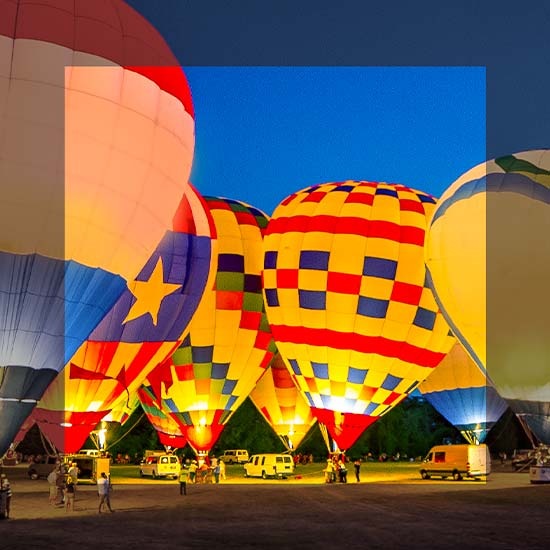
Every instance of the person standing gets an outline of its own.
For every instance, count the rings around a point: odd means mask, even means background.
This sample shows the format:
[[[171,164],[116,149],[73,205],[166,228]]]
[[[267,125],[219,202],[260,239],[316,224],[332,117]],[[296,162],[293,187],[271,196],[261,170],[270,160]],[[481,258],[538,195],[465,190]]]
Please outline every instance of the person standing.
[[[77,485],[78,479],[79,470],[76,462],[72,462],[67,472],[68,478],[67,483],[71,483],[75,486]]]
[[[49,503],[54,506],[57,502],[58,489],[57,484],[57,479],[60,474],[59,468],[56,466],[48,475],[47,479],[49,486]]]
[[[2,496],[5,500],[5,518],[9,520],[10,514],[10,508],[12,493],[11,487],[8,479],[6,474],[0,474],[0,492],[2,492]]]
[[[114,512],[111,507],[110,501],[110,497],[111,487],[110,481],[105,472],[102,472],[100,477],[97,481],[98,495],[100,499],[99,504],[99,513],[101,513],[104,503],[108,508],[110,512]]]
[[[220,479],[225,480],[226,480],[226,474],[225,465],[224,461],[220,458],[218,462],[218,463],[220,470]]]
[[[186,495],[187,491],[186,487],[189,474],[189,464],[190,462],[188,458],[181,464],[180,468],[179,477],[180,495]]]
[[[220,480],[220,465],[218,461],[213,467],[212,469],[213,471],[215,483],[218,484]]]
[[[78,481],[78,474],[80,473],[76,462],[72,462],[67,472],[67,484],[71,483],[73,487],[72,491],[73,499],[74,499],[76,492],[76,488]],[[66,499],[65,502],[66,504]]]
[[[193,459],[189,467],[189,482],[191,483],[195,483],[196,479],[196,474],[198,467],[197,461]]]
[[[338,469],[339,481],[342,483],[347,483],[347,470],[345,462],[345,458],[341,458],[338,462]]]
[[[75,489],[74,485],[70,480],[66,485],[64,493],[65,505],[65,511],[74,511]]]
[[[4,474],[0,474],[0,498],[4,499],[5,507],[5,512],[4,517],[9,520],[10,515],[10,511],[11,495],[12,495],[10,483],[8,477]]]
[[[354,462],[354,467],[356,479],[357,482],[360,482],[360,474],[361,462],[360,458],[357,458]]]

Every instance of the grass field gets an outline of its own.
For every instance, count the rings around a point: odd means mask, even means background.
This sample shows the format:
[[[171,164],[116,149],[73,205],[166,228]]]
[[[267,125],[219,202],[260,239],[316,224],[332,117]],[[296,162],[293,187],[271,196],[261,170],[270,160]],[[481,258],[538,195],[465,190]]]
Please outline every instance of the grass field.
[[[414,479],[420,479],[419,470],[420,462],[403,462],[363,462],[360,473],[361,477],[373,481],[398,480],[407,478]],[[323,482],[325,463],[315,462],[307,465],[298,465],[290,479],[300,481]],[[114,483],[131,483],[140,479],[139,465],[111,465],[111,478]],[[226,465],[226,482],[249,482],[244,476],[243,465]],[[348,463],[348,482],[355,482],[355,477],[353,464]],[[157,482],[166,480],[155,480]]]

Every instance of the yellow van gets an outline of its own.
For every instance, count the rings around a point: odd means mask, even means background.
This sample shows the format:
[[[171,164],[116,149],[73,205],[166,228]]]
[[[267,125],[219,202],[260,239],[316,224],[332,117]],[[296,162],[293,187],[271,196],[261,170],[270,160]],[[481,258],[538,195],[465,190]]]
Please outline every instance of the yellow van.
[[[277,478],[284,479],[289,475],[293,474],[294,470],[294,462],[292,456],[285,454],[258,454],[251,456],[249,461],[244,465],[245,477],[261,477],[265,479],[272,477]]]
[[[429,479],[433,476],[437,476],[443,479],[451,477],[455,480],[460,480],[464,477],[478,479],[483,476],[489,475],[491,470],[491,460],[488,447],[484,444],[477,445],[461,444],[456,445],[440,445],[432,447],[422,464],[420,471],[422,479]]]

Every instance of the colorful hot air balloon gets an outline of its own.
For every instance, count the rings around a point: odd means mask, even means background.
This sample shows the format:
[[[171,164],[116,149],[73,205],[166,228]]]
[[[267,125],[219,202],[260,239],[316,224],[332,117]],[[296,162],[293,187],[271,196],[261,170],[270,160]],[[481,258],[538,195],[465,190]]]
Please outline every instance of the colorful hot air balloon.
[[[431,221],[426,243],[425,257],[430,283],[453,332],[518,416],[526,422],[539,440],[550,444],[550,296],[546,288],[550,275],[550,219],[548,208],[550,200],[550,149],[526,151],[495,159],[474,167],[463,175],[443,194]]]
[[[121,398],[127,398],[138,389],[148,372],[171,355],[181,342],[184,334],[206,288],[212,283],[215,272],[212,268],[212,238],[214,229],[205,202],[191,186],[189,192],[182,198],[173,221],[173,230],[167,232],[135,281],[131,283],[115,305],[70,360],[63,371],[49,386],[32,414],[39,426],[61,452],[74,452],[79,449],[95,426]]]
[[[261,273],[263,257],[262,236],[268,218],[259,210],[236,200],[205,197],[216,226],[218,254],[218,265],[214,289],[206,291],[190,326],[189,333],[172,358],[153,370],[147,377],[147,390],[161,410],[177,421],[182,433],[196,452],[207,451],[213,446],[231,415],[246,398],[272,359],[274,347],[265,315],[261,287]]]
[[[496,423],[508,407],[507,403],[502,399],[492,385],[488,382],[484,373],[471,358],[461,344],[457,342],[435,370],[417,388],[431,405],[444,417],[459,430],[465,439],[472,444],[483,443],[489,431]]]
[[[264,241],[265,257],[263,280],[267,315],[277,347],[320,423],[325,426],[340,450],[347,450],[368,426],[398,403],[420,383],[442,359],[449,348],[448,327],[439,312],[430,289],[426,287],[423,254],[425,228],[436,201],[430,195],[401,185],[363,181],[348,181],[313,186],[291,195],[277,207],[269,223]]]
[[[194,149],[194,121],[190,91],[180,66],[161,37],[139,14],[122,1],[76,2],[10,0],[0,3],[0,115],[3,139],[0,143],[0,180],[3,186],[0,207],[0,363],[0,454],[5,450],[47,386],[124,291],[127,281],[133,280],[162,237],[175,205],[186,188]]]
[[[250,399],[267,422],[279,437],[289,451],[296,449],[316,422],[309,405],[299,391],[280,354],[276,354],[270,366],[262,376],[250,394]]]
[[[169,415],[171,414],[163,412],[157,405],[155,397],[151,395],[150,388],[143,386],[138,389],[138,401],[152,426],[154,427],[161,443],[172,448],[183,448],[188,443],[181,431],[178,422]]]

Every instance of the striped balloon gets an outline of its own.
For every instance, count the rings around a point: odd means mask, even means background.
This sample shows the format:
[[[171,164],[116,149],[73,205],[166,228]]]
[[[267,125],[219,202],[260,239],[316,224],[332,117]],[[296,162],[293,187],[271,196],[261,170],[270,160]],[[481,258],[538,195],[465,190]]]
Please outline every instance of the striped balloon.
[[[215,272],[212,242],[215,232],[208,208],[200,195],[191,187],[189,193],[183,196],[173,220],[173,230],[166,233],[140,273],[69,361],[63,370],[48,387],[32,414],[41,429],[61,452],[69,453],[78,451],[93,428],[111,409],[138,389],[149,372],[173,353],[183,339],[205,291],[212,283]]]
[[[423,248],[426,225],[436,201],[430,195],[401,185],[363,181],[347,181],[313,186],[291,195],[277,207],[268,225],[264,242],[265,253],[263,278],[267,315],[277,347],[320,423],[326,426],[341,451],[349,448],[365,428],[406,397],[438,364],[449,349],[448,326],[440,314],[430,289],[426,287]]]
[[[0,455],[6,447],[47,386],[124,292],[127,282],[134,280],[169,226],[175,206],[187,188],[194,147],[194,116],[189,87],[180,65],[162,38],[140,15],[121,0],[62,2],[58,0],[1,0],[0,5],[0,116],[3,138],[0,144],[0,177],[2,184],[0,219]]]

